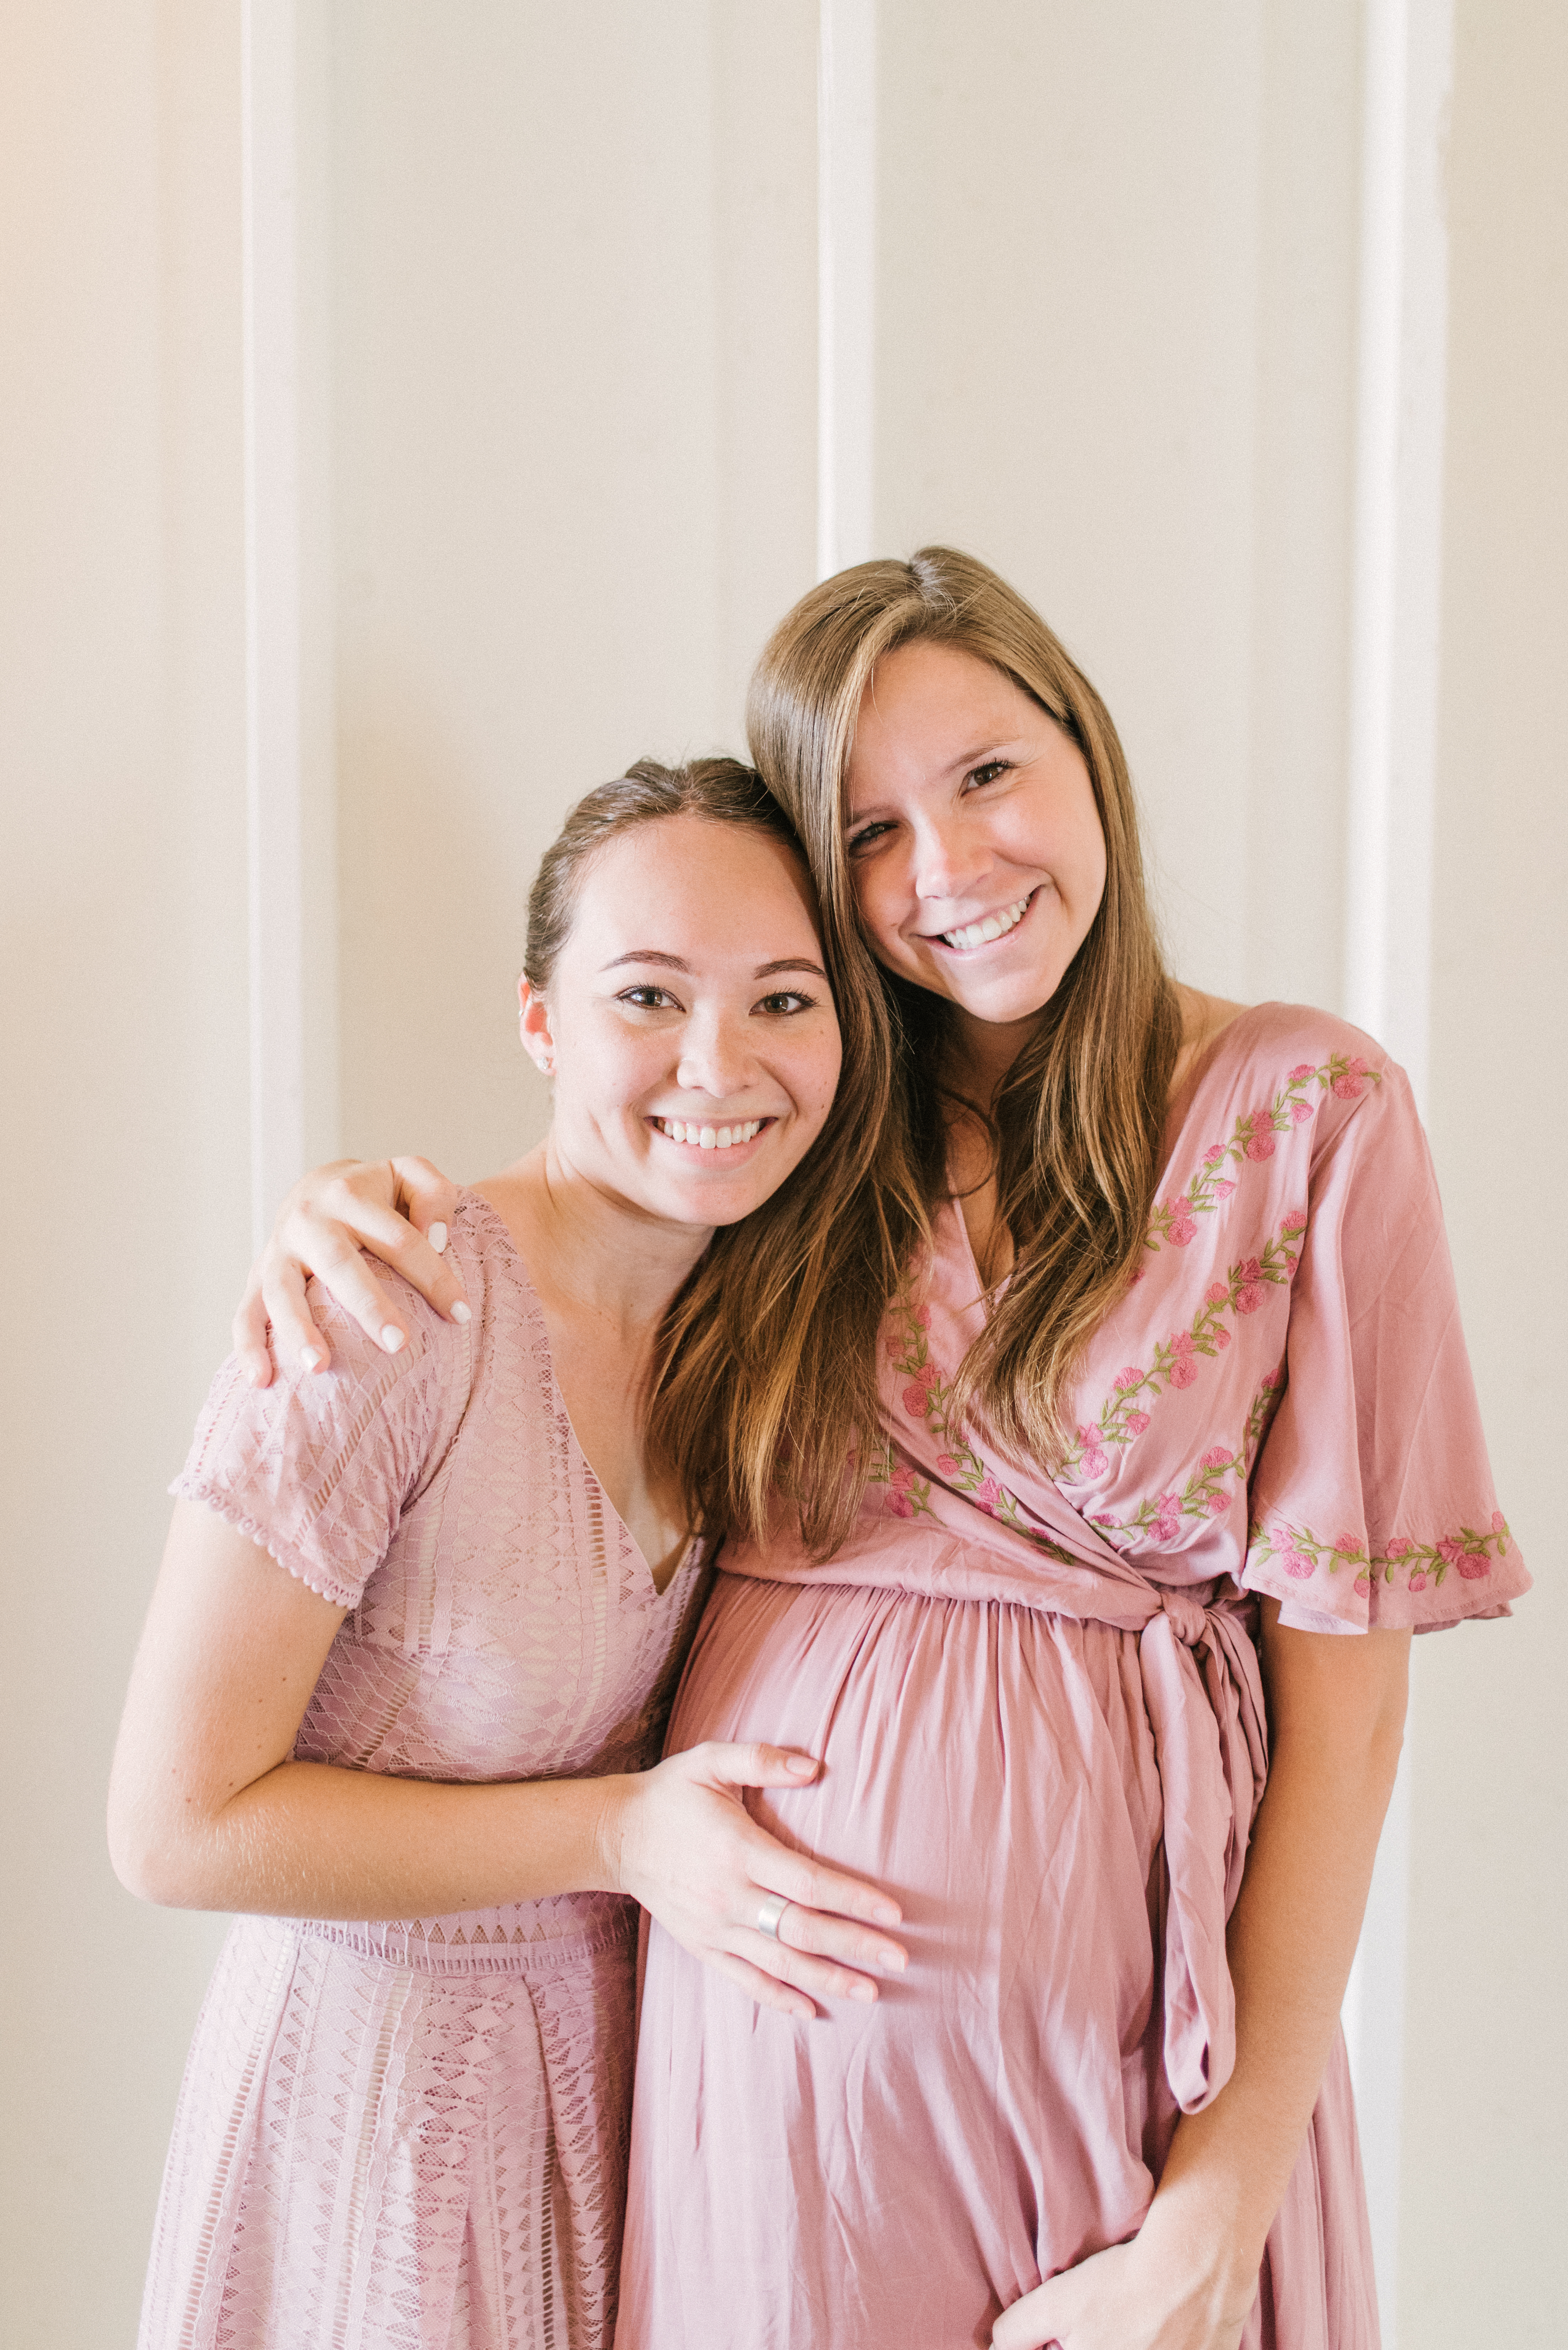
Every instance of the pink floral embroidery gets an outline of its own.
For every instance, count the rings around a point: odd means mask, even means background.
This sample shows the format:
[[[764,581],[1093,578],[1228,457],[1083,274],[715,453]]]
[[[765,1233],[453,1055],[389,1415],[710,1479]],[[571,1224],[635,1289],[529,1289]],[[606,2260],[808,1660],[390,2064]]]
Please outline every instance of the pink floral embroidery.
[[[1298,1262],[1298,1236],[1307,1221],[1301,1211],[1292,1211],[1261,1253],[1231,1266],[1228,1280],[1210,1283],[1192,1325],[1157,1345],[1149,1367],[1127,1366],[1116,1375],[1112,1390],[1095,1426],[1080,1426],[1057,1474],[1070,1480],[1105,1473],[1086,1465],[1090,1452],[1103,1454],[1107,1445],[1124,1447],[1150,1424],[1147,1407],[1168,1388],[1185,1389],[1196,1382],[1202,1357],[1215,1357],[1231,1345],[1231,1333],[1222,1326],[1226,1314],[1252,1315],[1263,1305],[1270,1287],[1288,1287]]]
[[[1196,1217],[1211,1212],[1236,1191],[1235,1180],[1217,1172],[1229,1160],[1240,1170],[1274,1157],[1277,1135],[1308,1124],[1315,1114],[1316,1102],[1305,1097],[1312,1087],[1344,1099],[1357,1099],[1369,1085],[1381,1083],[1381,1073],[1369,1068],[1359,1057],[1334,1053],[1323,1065],[1296,1064],[1268,1106],[1238,1116],[1229,1141],[1211,1145],[1202,1153],[1200,1164],[1183,1191],[1156,1205],[1145,1240],[1148,1249],[1188,1246],[1196,1235]]]
[[[1082,1450],[1080,1464],[1084,1477],[1092,1479],[1106,1474],[1109,1465],[1108,1455],[1098,1440],[1098,1431],[1091,1427],[1080,1425],[1076,1432]]]
[[[1282,1365],[1266,1376],[1250,1409],[1244,1434],[1239,1446],[1213,1443],[1203,1451],[1179,1494],[1169,1491],[1144,1503],[1126,1523],[1109,1515],[1096,1515],[1091,1522],[1126,1539],[1147,1534],[1163,1544],[1178,1539],[1180,1518],[1220,1518],[1230,1511],[1236,1492],[1243,1487],[1282,1391]],[[1309,1561],[1302,1570],[1308,1575],[1313,1570]],[[1227,1480],[1234,1480],[1234,1491],[1227,1490]]]
[[[1430,1585],[1440,1587],[1451,1565],[1464,1581],[1480,1580],[1490,1575],[1492,1559],[1506,1556],[1510,1542],[1509,1528],[1501,1513],[1493,1513],[1491,1524],[1485,1533],[1465,1525],[1455,1534],[1423,1543],[1401,1536],[1386,1540],[1381,1554],[1370,1554],[1365,1537],[1342,1530],[1331,1543],[1316,1536],[1309,1527],[1275,1523],[1266,1529],[1259,1523],[1250,1528],[1248,1565],[1262,1567],[1277,1559],[1291,1577],[1303,1580],[1322,1570],[1333,1576],[1345,1565],[1355,1568],[1355,1588],[1365,1596],[1378,1579],[1391,1586],[1401,1577],[1407,1591],[1419,1594]]]
[[[936,1469],[949,1489],[971,1496],[981,1510],[1023,1535],[1054,1559],[1071,1564],[1071,1554],[1058,1546],[1028,1521],[1020,1504],[969,1443],[966,1430],[950,1421],[951,1382],[944,1382],[929,1347],[930,1307],[912,1302],[907,1294],[895,1301],[889,1315],[901,1326],[885,1342],[891,1363],[906,1380],[899,1398],[905,1412],[940,1443]],[[931,1502],[931,1482],[898,1457],[892,1442],[885,1438],[868,1463],[868,1484],[882,1487],[885,1506],[898,1517],[938,1516]]]

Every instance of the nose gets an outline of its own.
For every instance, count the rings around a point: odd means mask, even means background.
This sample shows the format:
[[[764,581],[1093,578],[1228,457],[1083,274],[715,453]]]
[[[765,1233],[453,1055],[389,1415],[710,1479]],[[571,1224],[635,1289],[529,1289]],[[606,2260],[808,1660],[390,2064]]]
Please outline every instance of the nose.
[[[693,1016],[682,1033],[675,1081],[682,1090],[705,1094],[717,1102],[733,1100],[753,1087],[758,1073],[757,1056],[744,1019],[719,1012]]]
[[[937,901],[960,899],[972,891],[987,872],[991,859],[983,843],[956,811],[926,816],[915,828],[913,846],[913,880],[917,897]]]

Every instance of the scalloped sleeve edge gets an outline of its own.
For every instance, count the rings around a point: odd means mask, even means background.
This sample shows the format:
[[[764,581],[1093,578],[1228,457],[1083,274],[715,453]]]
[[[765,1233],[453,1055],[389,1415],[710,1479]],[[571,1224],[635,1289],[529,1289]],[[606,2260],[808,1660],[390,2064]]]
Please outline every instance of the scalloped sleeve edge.
[[[182,1473],[166,1489],[173,1498],[202,1504],[262,1550],[294,1578],[348,1614],[359,1606],[363,1591],[336,1578],[304,1550],[279,1536],[275,1529],[265,1527],[247,1513],[219,1487],[202,1479]]]

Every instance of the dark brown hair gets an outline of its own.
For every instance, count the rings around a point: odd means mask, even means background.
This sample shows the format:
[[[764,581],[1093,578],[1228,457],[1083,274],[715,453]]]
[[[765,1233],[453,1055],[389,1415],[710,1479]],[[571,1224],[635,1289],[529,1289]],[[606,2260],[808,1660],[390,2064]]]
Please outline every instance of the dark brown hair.
[[[925,547],[909,561],[867,562],[826,581],[803,598],[771,638],[754,674],[747,712],[751,748],[760,771],[788,810],[805,846],[821,902],[826,944],[844,992],[875,1003],[876,1049],[899,1076],[875,1178],[881,1222],[900,1254],[912,1254],[925,1237],[925,1209],[946,1195],[944,1090],[952,1014],[936,995],[888,975],[869,954],[858,922],[845,839],[844,783],[862,699],[878,660],[897,647],[920,639],[954,646],[999,670],[1035,701],[1071,737],[1085,759],[1105,836],[1107,868],[1104,897],[1085,939],[992,1103],[979,1105],[993,1129],[999,1211],[1013,1236],[1016,1261],[961,1377],[1005,1450],[1048,1461],[1061,1454],[1065,1394],[1085,1343],[1125,1288],[1144,1244],[1181,1023],[1148,908],[1130,777],[1116,730],[1101,698],[1033,608],[984,564],[949,548]]]
[[[763,1533],[776,1494],[794,1505],[807,1544],[821,1552],[841,1540],[854,1500],[846,1467],[858,1430],[874,1426],[876,1341],[882,1314],[900,1266],[872,1175],[892,1084],[879,994],[845,979],[826,940],[825,958],[843,1040],[839,1086],[821,1134],[780,1189],[740,1223],[720,1229],[666,1311],[656,1343],[642,1431],[649,1462],[681,1493],[689,1524],[713,1535]],[[755,771],[727,758],[708,758],[672,769],[645,758],[577,803],[543,861],[530,894],[524,975],[544,994],[570,928],[583,879],[597,851],[643,824],[679,815],[761,830],[802,853],[788,816]]]

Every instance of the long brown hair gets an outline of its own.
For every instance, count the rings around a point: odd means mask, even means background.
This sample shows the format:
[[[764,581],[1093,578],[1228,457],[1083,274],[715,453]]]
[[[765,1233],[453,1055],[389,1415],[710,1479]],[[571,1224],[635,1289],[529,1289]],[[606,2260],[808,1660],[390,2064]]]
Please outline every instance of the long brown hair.
[[[847,1466],[858,1433],[874,1426],[876,1343],[882,1313],[900,1270],[903,1232],[887,1229],[879,1188],[872,1179],[892,1087],[888,1035],[876,990],[847,983],[826,939],[824,955],[843,1040],[840,1081],[822,1132],[782,1187],[740,1223],[720,1229],[666,1311],[655,1341],[642,1436],[649,1464],[680,1493],[688,1524],[712,1536],[761,1533],[777,1494],[794,1505],[807,1545],[824,1553],[842,1539],[854,1506],[855,1484]],[[755,772],[729,758],[707,758],[673,769],[645,758],[577,803],[542,862],[529,898],[525,977],[544,995],[571,925],[586,867],[603,846],[641,825],[680,815],[760,830],[802,852],[786,814]]]
[[[1148,907],[1130,776],[1114,725],[1101,698],[1033,608],[981,562],[945,547],[926,547],[909,561],[867,562],[824,582],[801,600],[771,638],[753,677],[748,707],[749,743],[759,770],[787,809],[805,847],[821,902],[826,947],[847,988],[873,999],[899,1077],[874,1181],[888,1232],[907,1251],[922,1237],[923,1210],[946,1195],[944,1086],[952,1014],[942,999],[885,972],[868,953],[857,915],[845,835],[844,785],[861,701],[877,662],[896,647],[924,639],[965,650],[1009,677],[1069,733],[1085,761],[1105,836],[1107,881],[1090,931],[992,1104],[977,1106],[992,1126],[1000,1214],[1013,1235],[1015,1263],[960,1378],[1005,1450],[1050,1461],[1064,1449],[1065,1396],[1086,1340],[1124,1290],[1145,1241],[1180,1022]]]

